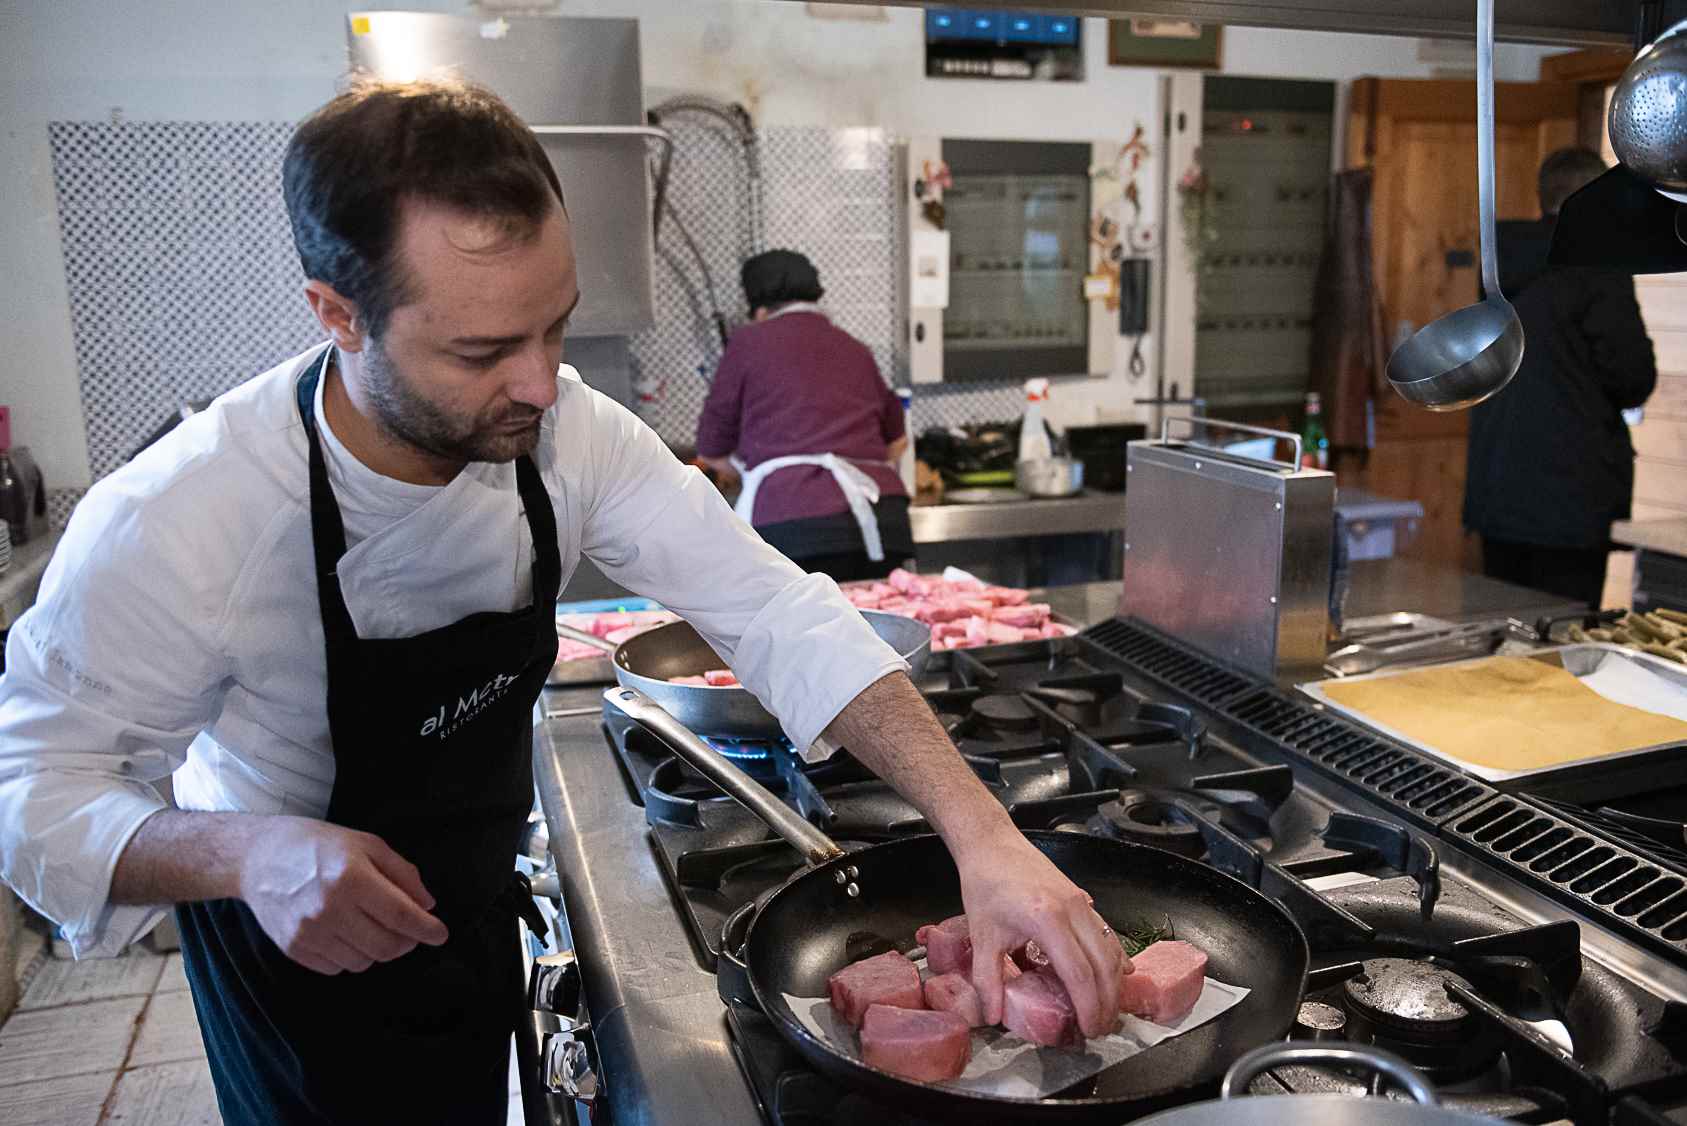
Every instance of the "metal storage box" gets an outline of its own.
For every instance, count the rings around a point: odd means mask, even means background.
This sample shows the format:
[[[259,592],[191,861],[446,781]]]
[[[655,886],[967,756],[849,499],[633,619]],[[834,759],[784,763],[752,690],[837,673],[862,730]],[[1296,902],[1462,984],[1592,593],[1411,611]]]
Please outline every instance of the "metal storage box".
[[[1129,449],[1122,612],[1181,639],[1237,667],[1271,679],[1295,669],[1317,669],[1327,652],[1335,475],[1321,470],[1299,468],[1301,442],[1293,435],[1201,419],[1167,419],[1158,440],[1132,442]],[[1208,443],[1170,438],[1173,421],[1267,434],[1294,446],[1294,461],[1280,462],[1238,456]]]

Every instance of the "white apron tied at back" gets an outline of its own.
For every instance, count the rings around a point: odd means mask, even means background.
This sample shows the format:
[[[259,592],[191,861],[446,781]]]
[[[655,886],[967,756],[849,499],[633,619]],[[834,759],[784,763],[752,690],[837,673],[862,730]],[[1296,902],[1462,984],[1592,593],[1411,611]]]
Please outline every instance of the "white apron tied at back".
[[[753,469],[746,469],[741,459],[732,459],[742,478],[742,488],[734,510],[747,523],[752,523],[756,498],[761,484],[770,473],[791,466],[817,466],[827,469],[839,486],[860,529],[869,559],[877,563],[885,558],[878,524],[871,506],[880,499],[880,487],[869,475],[849,460],[834,453],[811,455],[794,455],[772,458],[759,464]]]

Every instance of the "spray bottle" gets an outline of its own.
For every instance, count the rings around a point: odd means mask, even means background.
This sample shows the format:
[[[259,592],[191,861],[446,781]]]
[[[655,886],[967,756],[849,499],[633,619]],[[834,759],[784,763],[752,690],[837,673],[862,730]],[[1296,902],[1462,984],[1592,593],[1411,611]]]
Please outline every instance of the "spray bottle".
[[[1052,457],[1052,449],[1042,411],[1043,404],[1048,400],[1050,381],[1046,378],[1034,378],[1024,383],[1026,402],[1021,429],[1018,456],[1019,461],[1047,460]]]

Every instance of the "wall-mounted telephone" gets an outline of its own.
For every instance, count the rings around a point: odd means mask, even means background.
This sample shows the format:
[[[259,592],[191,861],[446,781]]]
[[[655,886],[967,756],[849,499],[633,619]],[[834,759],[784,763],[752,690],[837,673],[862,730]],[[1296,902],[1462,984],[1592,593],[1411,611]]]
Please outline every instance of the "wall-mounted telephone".
[[[1136,257],[1124,259],[1120,264],[1119,330],[1122,335],[1137,336],[1147,332],[1149,327],[1149,318],[1151,259]]]
[[[1142,338],[1149,328],[1151,260],[1147,258],[1133,257],[1124,259],[1120,264],[1119,333],[1134,337],[1132,352],[1128,362],[1128,373],[1134,378],[1143,375],[1146,367],[1142,354]]]

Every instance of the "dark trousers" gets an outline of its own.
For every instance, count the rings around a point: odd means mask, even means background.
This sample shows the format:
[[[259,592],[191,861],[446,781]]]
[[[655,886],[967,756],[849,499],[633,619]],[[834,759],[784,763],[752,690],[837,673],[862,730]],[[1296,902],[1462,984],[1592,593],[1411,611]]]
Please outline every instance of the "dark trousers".
[[[1556,595],[1597,609],[1602,599],[1608,555],[1607,548],[1558,548],[1510,542],[1483,537],[1483,571],[1488,577]]]
[[[755,527],[763,540],[808,572],[826,574],[838,582],[884,578],[914,555],[907,496],[884,497],[874,506],[885,558],[877,564],[868,558],[860,527],[849,511],[825,516],[794,519]]]
[[[807,572],[825,574],[840,583],[861,580],[886,578],[902,561],[888,554],[884,560],[877,562],[871,561],[864,550],[850,552],[796,557],[792,560]]]

